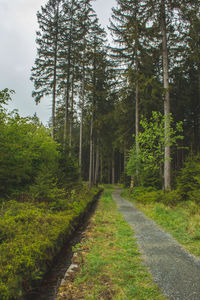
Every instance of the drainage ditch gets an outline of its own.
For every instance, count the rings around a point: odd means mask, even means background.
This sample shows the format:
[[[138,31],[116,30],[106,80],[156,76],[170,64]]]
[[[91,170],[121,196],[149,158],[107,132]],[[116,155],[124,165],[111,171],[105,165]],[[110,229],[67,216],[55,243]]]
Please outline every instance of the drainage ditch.
[[[92,203],[91,203],[86,212],[81,218],[78,226],[70,238],[64,243],[63,247],[59,253],[55,258],[49,270],[44,277],[41,284],[37,287],[36,287],[26,296],[25,300],[56,300],[56,296],[59,288],[64,277],[66,272],[72,263],[73,252],[73,248],[76,244],[80,243],[83,237],[84,237],[84,233],[86,229],[89,224],[90,219],[94,213],[96,209],[99,197],[99,194],[97,199]]]

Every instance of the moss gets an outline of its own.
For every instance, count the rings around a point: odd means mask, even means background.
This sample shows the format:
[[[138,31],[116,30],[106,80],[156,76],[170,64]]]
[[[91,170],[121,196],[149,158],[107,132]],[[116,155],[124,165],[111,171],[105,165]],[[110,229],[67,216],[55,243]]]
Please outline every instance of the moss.
[[[83,213],[88,205],[99,191],[96,187],[90,191],[85,188],[76,195],[76,199],[71,199],[70,205],[62,211],[57,211],[50,208],[42,208],[30,203],[19,203],[15,201],[11,201],[5,205],[1,211],[0,228],[1,228],[0,235],[0,299],[4,300],[11,299],[21,299],[24,294],[29,291],[34,283],[42,278],[52,260],[63,244],[65,237],[70,235],[74,227],[78,221],[78,217]]]

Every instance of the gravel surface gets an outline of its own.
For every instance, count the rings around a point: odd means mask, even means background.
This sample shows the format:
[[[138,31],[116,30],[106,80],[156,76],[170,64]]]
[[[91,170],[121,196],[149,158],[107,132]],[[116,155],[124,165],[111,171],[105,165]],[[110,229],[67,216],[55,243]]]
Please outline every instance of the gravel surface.
[[[119,210],[123,215],[126,221],[133,227],[140,251],[142,253],[145,264],[149,267],[155,281],[161,289],[163,294],[170,299],[183,300],[200,300],[200,260],[183,250],[179,244],[175,241],[171,235],[167,233],[152,221],[147,218],[142,212],[135,208],[133,204],[120,196],[121,190],[117,188],[113,194],[113,198],[117,204]]]

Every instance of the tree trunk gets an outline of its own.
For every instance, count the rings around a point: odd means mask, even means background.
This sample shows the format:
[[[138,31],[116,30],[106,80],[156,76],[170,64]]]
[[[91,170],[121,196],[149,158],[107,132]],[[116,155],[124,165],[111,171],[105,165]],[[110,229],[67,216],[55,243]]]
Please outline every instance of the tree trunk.
[[[55,67],[54,73],[54,77],[53,90],[52,105],[52,130],[51,132],[53,140],[55,137],[55,118],[56,102],[56,69]]]
[[[83,126],[84,110],[84,104],[85,106],[84,101],[85,96],[84,85],[84,81],[83,79],[82,95],[81,112],[80,129],[79,147],[79,168],[80,174],[81,176],[82,168],[82,149],[83,133]]]
[[[69,139],[69,143],[70,149],[72,146],[72,134],[73,126],[74,110],[74,75],[72,78],[72,88],[71,103],[71,110],[70,115],[71,115],[70,120],[70,124]],[[71,149],[70,150],[70,156],[71,154]]]
[[[139,144],[138,140],[139,132],[139,83],[137,78],[136,82],[135,91],[135,137],[136,151],[136,155],[138,158],[139,150]],[[138,78],[138,66],[137,49],[136,51],[136,65],[135,67],[136,75]],[[135,180],[133,176],[131,176],[131,180],[130,189],[132,190],[134,186]],[[138,176],[139,172],[138,169],[138,165],[136,161],[136,176],[138,181]],[[135,44],[137,45],[137,43]],[[135,47],[137,48],[137,46]]]
[[[70,66],[71,62],[70,53],[68,59],[68,63],[67,80],[67,85],[65,99],[65,111],[64,128],[64,150],[66,147],[67,137],[68,123],[69,119],[68,121],[69,109],[69,104],[70,88]],[[70,48],[69,51],[71,51]]]
[[[96,157],[95,172],[95,185],[99,184],[98,183],[99,175],[99,138],[97,138],[96,153]]]
[[[165,144],[164,165],[164,189],[167,190],[171,190],[171,164],[170,143],[170,98],[169,85],[168,64],[168,55],[167,42],[166,25],[165,4],[165,0],[161,0],[161,22],[162,42],[162,46],[163,68],[163,72],[164,96],[164,104],[165,126]]]
[[[83,57],[83,72],[82,85],[82,89],[81,98],[82,96],[81,103],[81,112],[80,129],[79,146],[79,171],[81,176],[82,170],[82,150],[83,132],[83,121],[84,115],[85,97],[85,52],[84,50]]]
[[[59,5],[58,3],[56,10],[56,33],[55,42],[54,59],[54,67],[53,84],[52,102],[52,137],[54,140],[55,136],[55,120],[56,102],[56,95],[57,77],[57,60],[58,42],[58,21],[59,9]]]
[[[114,157],[114,153],[113,151],[112,160],[112,184],[115,184],[115,164]]]
[[[109,159],[108,164],[108,184],[110,184],[111,180],[111,164]]]
[[[139,145],[138,141],[139,131],[139,84],[137,79],[136,83],[135,92],[135,102],[136,100],[135,105],[135,127],[136,143],[136,153],[138,156],[139,150]],[[138,60],[136,63],[136,72],[138,73]],[[138,74],[136,75],[138,76]]]
[[[92,182],[94,185],[95,175],[95,149],[94,134],[94,127],[93,130],[93,138],[92,143],[93,147],[92,145],[93,152],[92,157],[93,158],[92,165],[93,166],[92,169]]]
[[[72,33],[73,17],[73,13],[74,1],[72,0],[71,7],[71,13],[70,18],[71,16],[70,31],[69,44],[68,48],[67,65],[67,83],[65,99],[65,111],[64,128],[64,149],[66,148],[67,136],[68,127],[69,117],[69,106],[70,88],[70,77],[71,67],[72,43]]]
[[[101,166],[100,171],[101,169],[100,174],[100,182],[102,185],[103,179],[103,159],[102,154],[101,152],[100,159],[100,164]]]
[[[93,184],[93,175],[92,177],[93,173],[93,114],[91,118],[90,133],[90,153],[89,168],[89,188],[92,188]]]

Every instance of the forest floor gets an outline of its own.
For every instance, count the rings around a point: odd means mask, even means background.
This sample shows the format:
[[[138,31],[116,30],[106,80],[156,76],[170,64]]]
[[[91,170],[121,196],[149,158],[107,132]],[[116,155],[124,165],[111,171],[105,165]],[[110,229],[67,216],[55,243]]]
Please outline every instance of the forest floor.
[[[165,295],[171,299],[190,300],[200,300],[200,260],[187,252],[173,239],[171,235],[163,230],[155,223],[149,219],[130,202],[120,196],[121,192],[121,189],[116,189],[113,195],[113,197],[117,204],[120,212],[122,213],[126,221],[131,225],[134,230],[140,251],[143,255],[144,262],[150,269],[156,282],[161,289],[164,295]]]

